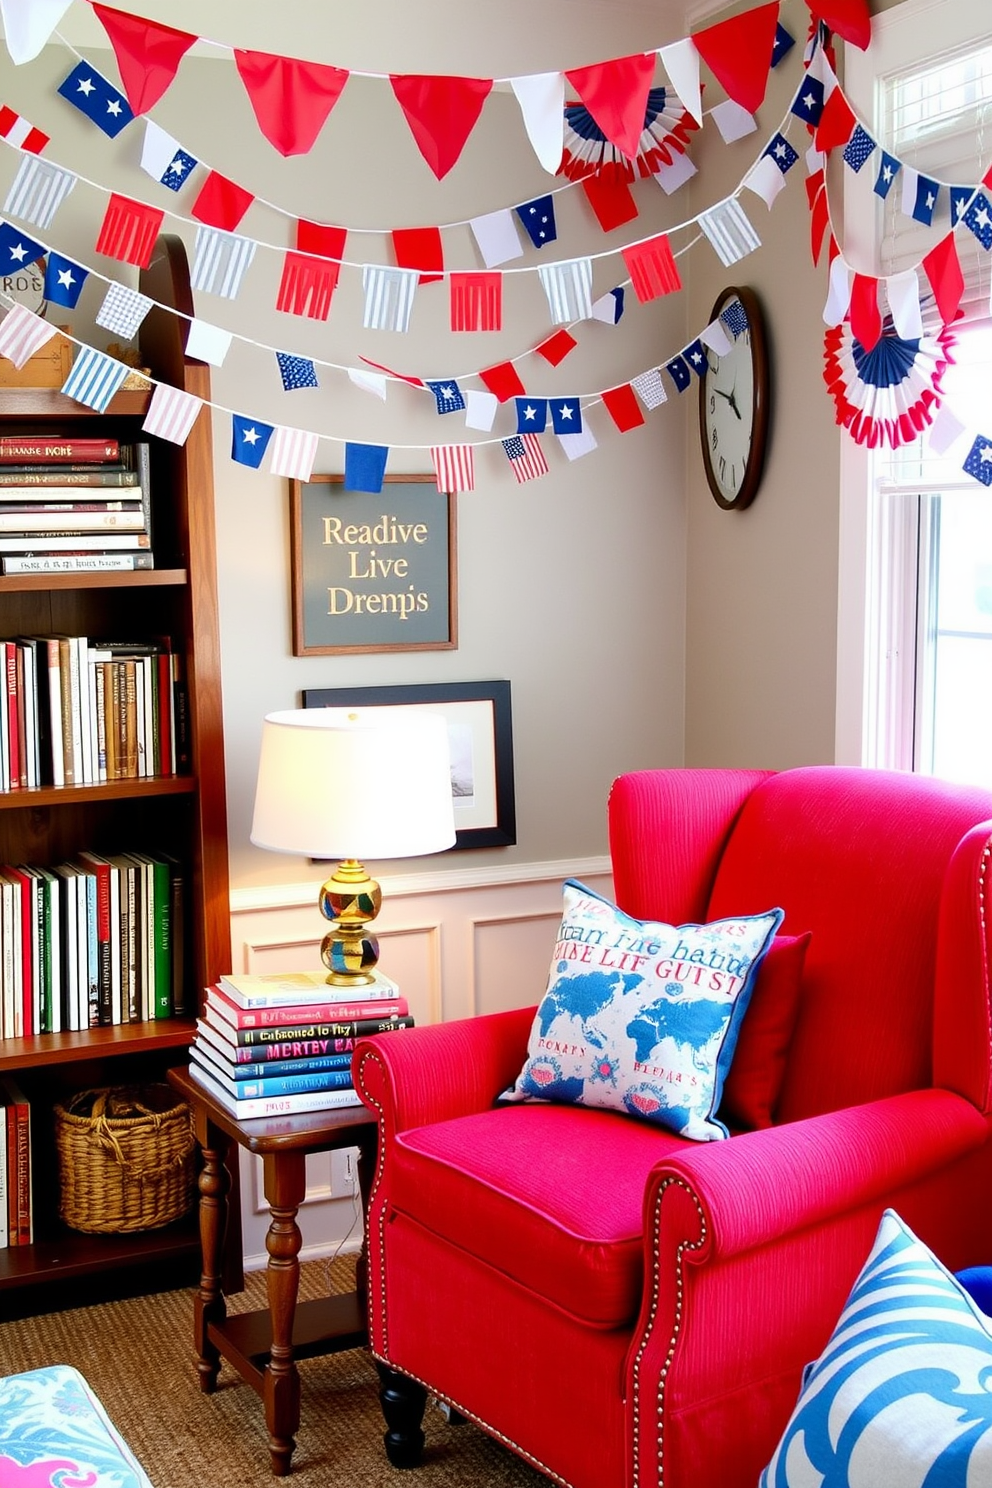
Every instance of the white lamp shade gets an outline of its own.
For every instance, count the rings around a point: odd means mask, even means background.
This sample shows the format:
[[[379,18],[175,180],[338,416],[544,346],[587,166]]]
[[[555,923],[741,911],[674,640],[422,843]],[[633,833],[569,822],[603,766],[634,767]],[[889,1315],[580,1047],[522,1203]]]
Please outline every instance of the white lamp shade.
[[[320,858],[398,858],[438,852],[453,845],[455,837],[447,724],[441,715],[409,708],[370,707],[349,709],[308,709],[273,713],[264,719],[251,842],[266,849]]]

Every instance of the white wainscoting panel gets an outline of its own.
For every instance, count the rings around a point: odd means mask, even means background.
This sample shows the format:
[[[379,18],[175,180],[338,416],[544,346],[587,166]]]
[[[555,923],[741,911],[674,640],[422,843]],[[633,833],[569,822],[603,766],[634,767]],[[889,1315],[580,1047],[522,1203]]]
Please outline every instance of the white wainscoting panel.
[[[543,994],[561,911],[562,880],[574,876],[607,896],[613,892],[608,858],[572,862],[517,865],[491,875],[457,870],[382,880],[383,904],[375,926],[380,944],[380,968],[398,983],[418,1024],[469,1017],[536,1003]],[[231,896],[234,969],[253,972],[311,970],[318,966],[324,923],[317,906],[318,879],[311,883],[236,891]],[[304,1260],[359,1248],[361,1234],[351,1182],[344,1179],[345,1164],[325,1153],[309,1157],[307,1197],[300,1218]],[[261,1161],[242,1157],[242,1205],[245,1266],[251,1270],[266,1265],[265,1236],[269,1218],[263,1195]]]

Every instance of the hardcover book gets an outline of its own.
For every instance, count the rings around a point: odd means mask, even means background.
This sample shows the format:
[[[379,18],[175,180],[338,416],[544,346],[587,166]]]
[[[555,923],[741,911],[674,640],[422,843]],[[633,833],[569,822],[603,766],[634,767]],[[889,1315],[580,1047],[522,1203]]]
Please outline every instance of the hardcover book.
[[[258,1028],[270,1026],[286,1026],[318,1022],[339,1022],[343,1020],[361,1020],[373,1016],[378,1020],[409,1015],[407,1000],[401,997],[364,1003],[356,1001],[287,1002],[276,1005],[246,1009],[236,1005],[225,993],[222,984],[206,990],[207,1002],[214,1007],[220,1016],[237,1028]],[[330,993],[336,989],[326,988]]]
[[[345,1002],[349,1003],[396,999],[400,996],[398,985],[376,969],[371,983],[345,988],[328,983],[326,971],[223,975],[218,985],[230,1002],[244,1009],[276,1007],[281,1004],[300,1005],[313,1001],[320,1003]]]
[[[189,1065],[191,1077],[226,1110],[238,1120],[247,1120],[313,1112],[341,1107],[362,1107],[362,1100],[354,1089],[310,1092],[287,1095],[238,1100],[200,1064],[194,1062]]]

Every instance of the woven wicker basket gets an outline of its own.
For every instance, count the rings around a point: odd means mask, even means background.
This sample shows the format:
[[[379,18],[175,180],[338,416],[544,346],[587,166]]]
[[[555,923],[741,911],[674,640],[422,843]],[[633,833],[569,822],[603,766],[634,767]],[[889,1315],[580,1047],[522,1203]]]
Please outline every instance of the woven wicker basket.
[[[53,1108],[61,1187],[60,1216],[70,1228],[89,1233],[122,1233],[152,1229],[169,1224],[192,1209],[196,1187],[195,1141],[190,1108],[166,1085],[83,1090]]]

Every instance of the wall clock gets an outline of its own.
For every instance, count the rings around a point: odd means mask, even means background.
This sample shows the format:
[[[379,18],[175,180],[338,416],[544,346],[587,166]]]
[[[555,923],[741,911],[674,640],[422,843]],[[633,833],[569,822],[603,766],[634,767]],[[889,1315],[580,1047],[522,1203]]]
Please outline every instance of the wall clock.
[[[729,510],[745,509],[754,499],[762,476],[767,442],[770,394],[768,353],[764,317],[758,297],[747,288],[728,288],[719,295],[709,320],[720,320],[731,344],[721,356],[707,348],[708,368],[701,379],[699,413],[701,452],[709,488],[719,507]]]

